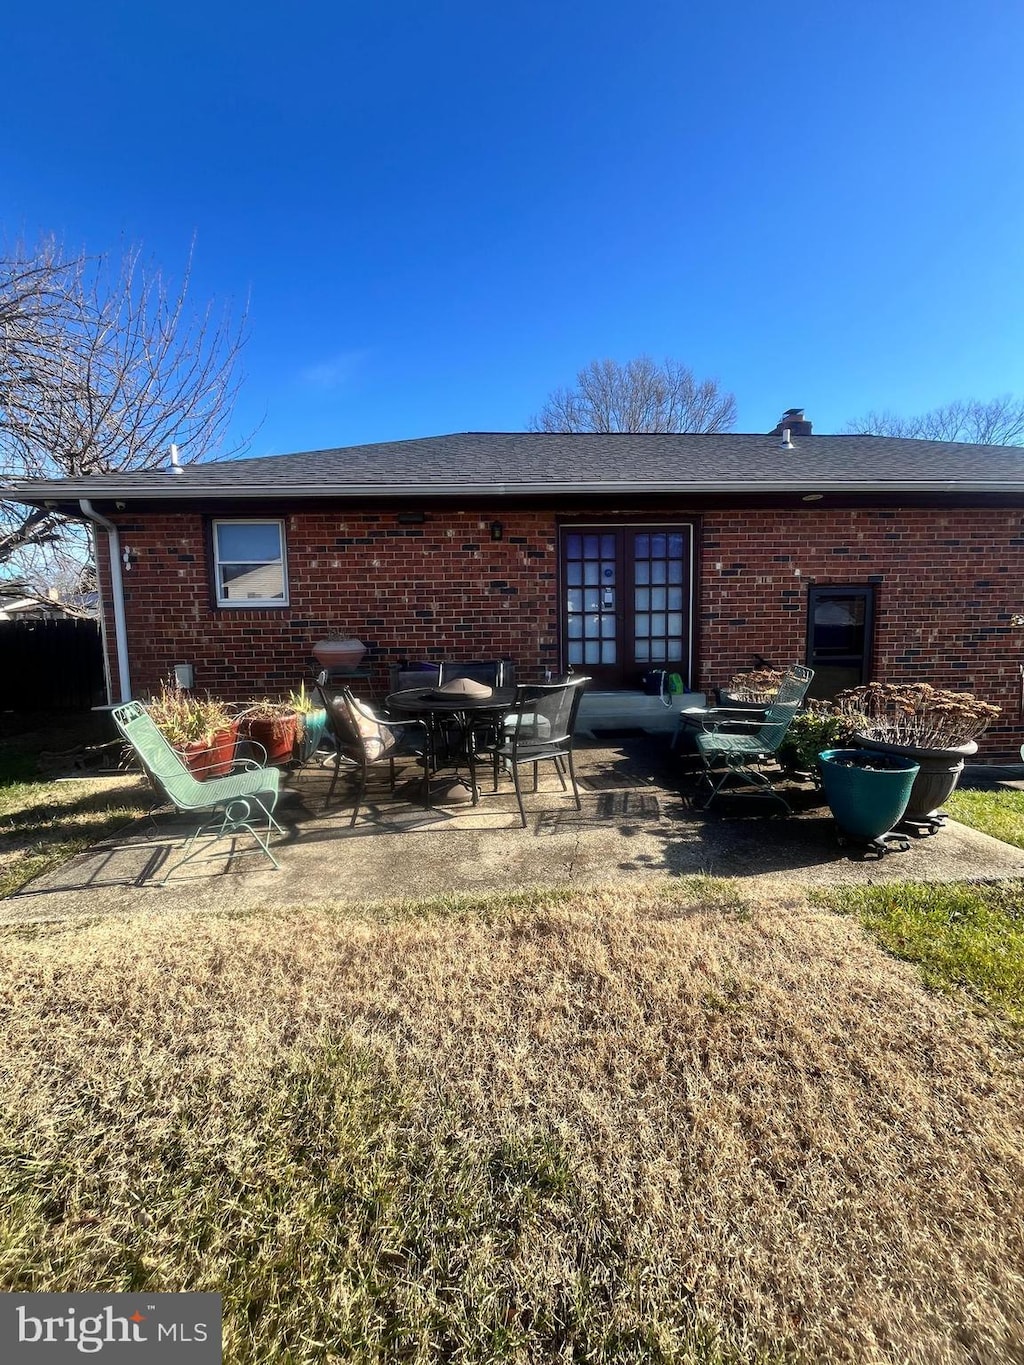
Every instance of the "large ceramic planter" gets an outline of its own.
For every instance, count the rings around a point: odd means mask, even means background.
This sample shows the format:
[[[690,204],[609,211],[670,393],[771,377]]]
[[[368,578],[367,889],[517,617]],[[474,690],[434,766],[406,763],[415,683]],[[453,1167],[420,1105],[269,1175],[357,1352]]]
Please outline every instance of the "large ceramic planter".
[[[201,741],[187,745],[180,751],[186,766],[195,778],[200,781],[223,776],[230,773],[233,765],[239,725],[238,721],[234,721],[230,726],[216,733],[213,737],[209,745]]]
[[[294,756],[298,762],[306,762],[316,752],[326,726],[327,714],[325,709],[320,708],[300,714]]]
[[[325,668],[355,669],[359,667],[366,652],[366,646],[356,639],[328,641],[327,640],[318,642],[312,646],[312,653],[319,663]]]
[[[268,765],[285,764],[292,762],[297,739],[298,719],[296,712],[287,715],[264,719],[253,717],[245,717],[243,721],[245,733],[266,751]]]
[[[857,839],[876,843],[903,818],[918,770],[917,763],[907,758],[880,753],[871,754],[859,749],[824,750],[818,757],[825,796],[841,831]]]
[[[904,816],[907,821],[933,825],[938,821],[942,804],[954,790],[958,782],[967,758],[976,754],[978,746],[975,741],[950,749],[933,749],[897,745],[858,734],[854,736],[854,743],[865,750],[907,758],[918,764],[919,768]]]

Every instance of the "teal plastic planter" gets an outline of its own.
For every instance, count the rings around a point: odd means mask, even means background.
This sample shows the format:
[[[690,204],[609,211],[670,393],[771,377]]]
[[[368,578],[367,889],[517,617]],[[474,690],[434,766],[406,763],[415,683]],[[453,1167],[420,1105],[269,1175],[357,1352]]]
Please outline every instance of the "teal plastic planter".
[[[893,829],[904,815],[920,765],[909,758],[857,749],[825,750],[818,756],[825,796],[840,829],[855,838],[874,842]]]

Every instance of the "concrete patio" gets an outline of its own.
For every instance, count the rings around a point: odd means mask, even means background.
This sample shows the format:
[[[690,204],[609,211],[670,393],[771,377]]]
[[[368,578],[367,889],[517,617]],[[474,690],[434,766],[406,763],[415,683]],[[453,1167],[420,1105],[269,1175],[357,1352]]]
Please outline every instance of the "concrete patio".
[[[738,878],[749,892],[780,894],[798,886],[912,880],[1004,879],[1024,876],[1024,852],[950,821],[938,835],[913,840],[909,851],[871,860],[839,846],[831,815],[809,783],[783,786],[795,809],[792,819],[770,814],[771,807],[736,797],[718,802],[707,816],[692,810],[684,795],[693,787],[689,761],[669,753],[667,736],[639,731],[580,740],[577,752],[583,811],[577,812],[548,763],[542,769],[540,792],[527,794],[528,828],[521,828],[510,781],[494,796],[485,792],[477,808],[465,800],[423,811],[413,786],[392,801],[384,781],[354,827],[350,829],[351,789],[343,780],[329,811],[321,810],[331,768],[311,767],[290,777],[278,814],[288,833],[274,845],[283,869],[279,873],[246,841],[239,841],[235,856],[226,840],[158,886],[169,856],[175,859],[189,827],[166,812],[138,822],[45,875],[0,905],[3,922],[133,913],[146,908],[168,912],[404,899],[525,887],[605,884],[642,878],[706,876]],[[987,771],[980,778],[1011,780],[1020,773]]]

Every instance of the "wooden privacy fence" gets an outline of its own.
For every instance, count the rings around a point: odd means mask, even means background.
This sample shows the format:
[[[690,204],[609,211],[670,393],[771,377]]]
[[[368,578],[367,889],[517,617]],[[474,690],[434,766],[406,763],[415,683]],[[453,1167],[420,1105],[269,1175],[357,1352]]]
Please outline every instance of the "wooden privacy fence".
[[[27,712],[46,710],[77,711],[104,703],[105,696],[101,638],[98,622],[86,620],[66,619],[60,620],[0,621],[0,710]]]

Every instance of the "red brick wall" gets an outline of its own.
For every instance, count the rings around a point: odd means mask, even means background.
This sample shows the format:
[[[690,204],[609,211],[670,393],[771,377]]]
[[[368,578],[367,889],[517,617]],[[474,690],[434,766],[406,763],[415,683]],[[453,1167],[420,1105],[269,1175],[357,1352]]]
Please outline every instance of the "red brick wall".
[[[526,677],[558,665],[556,515],[503,509],[486,512],[432,510],[423,526],[398,526],[393,511],[378,515],[340,511],[304,512],[286,516],[290,605],[282,609],[212,609],[203,517],[193,512],[118,517],[133,563],[124,580],[134,693],[145,696],[177,661],[195,664],[196,686],[234,699],[285,692],[307,673],[311,643],[336,624],[373,643],[382,685],[388,663],[399,658],[511,656]],[[702,512],[698,604],[699,638],[695,685],[709,688],[751,663],[755,651],[780,664],[805,658],[807,585],[876,582],[875,679],[920,680],[975,693],[1005,708],[1002,723],[985,737],[985,756],[1016,756],[1022,726],[1019,664],[1024,658],[1024,631],[1010,627],[1009,614],[1024,607],[1024,509],[902,510],[808,509]],[[656,520],[693,519],[692,510],[660,507]],[[488,524],[497,517],[504,525],[504,539],[491,542]],[[624,520],[652,517],[621,509]],[[611,520],[605,508],[594,519]]]

